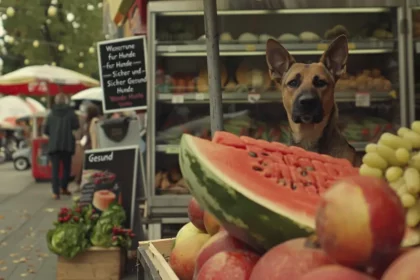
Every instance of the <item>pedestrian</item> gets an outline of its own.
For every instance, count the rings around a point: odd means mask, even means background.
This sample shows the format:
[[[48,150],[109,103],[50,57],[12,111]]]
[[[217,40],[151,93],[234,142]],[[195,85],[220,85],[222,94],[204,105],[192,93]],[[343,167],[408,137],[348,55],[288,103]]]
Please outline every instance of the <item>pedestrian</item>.
[[[92,103],[87,105],[84,126],[83,124],[82,137],[80,143],[84,151],[92,149],[98,149],[98,144],[97,133],[96,128],[97,124],[101,118],[101,110],[94,104]],[[79,186],[77,190],[78,192],[81,186],[80,185],[82,181],[83,171],[83,165],[77,177],[76,182]]]
[[[49,137],[48,146],[48,153],[50,157],[52,168],[52,183],[53,199],[60,199],[60,186],[62,195],[72,195],[68,190],[68,185],[71,174],[72,158],[75,151],[75,138],[74,133],[79,127],[79,121],[73,109],[69,105],[69,99],[64,94],[60,93],[55,98],[55,103],[46,119],[44,127],[44,134]],[[62,178],[60,183],[60,163],[62,164],[63,168]]]

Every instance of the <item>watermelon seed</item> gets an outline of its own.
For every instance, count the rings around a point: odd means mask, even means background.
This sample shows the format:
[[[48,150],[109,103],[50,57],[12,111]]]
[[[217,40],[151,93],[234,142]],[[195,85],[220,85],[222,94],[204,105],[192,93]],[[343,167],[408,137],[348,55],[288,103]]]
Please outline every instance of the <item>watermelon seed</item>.
[[[305,170],[310,171],[314,171],[314,168],[311,166],[309,166],[305,168],[307,169]]]
[[[270,155],[264,152],[262,154],[263,156],[267,156]]]
[[[256,153],[251,151],[252,152],[247,153],[249,154],[249,156],[256,158],[257,156],[257,154]]]
[[[308,174],[308,172],[304,170],[301,172],[302,177],[303,176],[307,176]]]
[[[253,166],[253,169],[256,171],[261,171],[264,169],[259,166]]]
[[[292,184],[292,187],[291,185],[292,190],[296,190],[297,188],[298,187],[294,184]]]
[[[286,183],[285,179],[281,179],[283,178],[279,179],[278,179],[277,183],[280,184],[282,184],[284,187],[286,184]]]

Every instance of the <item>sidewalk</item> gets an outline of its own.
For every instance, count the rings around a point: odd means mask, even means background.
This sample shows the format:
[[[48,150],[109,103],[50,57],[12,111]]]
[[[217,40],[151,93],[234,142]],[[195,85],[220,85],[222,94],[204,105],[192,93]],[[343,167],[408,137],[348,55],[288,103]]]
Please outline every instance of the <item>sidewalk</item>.
[[[49,252],[45,238],[46,233],[52,226],[53,221],[56,219],[58,211],[61,207],[66,207],[70,206],[72,202],[70,197],[63,197],[60,201],[56,201],[51,198],[50,183],[35,183],[31,175],[30,171],[19,172],[14,170],[12,164],[7,163],[0,165],[0,276],[0,280],[15,280],[19,279],[36,280],[52,280],[56,279],[56,267],[57,257]],[[132,275],[123,279],[135,279]]]
[[[49,253],[45,239],[45,235],[55,219],[59,208],[67,206],[71,204],[71,198],[65,198],[60,201],[56,201],[51,198],[51,193],[49,183],[35,183],[31,175],[30,171],[19,172],[14,170],[12,164],[7,163],[0,165],[0,177],[2,182],[0,184],[0,279],[14,280],[17,279],[24,279],[51,280],[56,278],[56,256]]]

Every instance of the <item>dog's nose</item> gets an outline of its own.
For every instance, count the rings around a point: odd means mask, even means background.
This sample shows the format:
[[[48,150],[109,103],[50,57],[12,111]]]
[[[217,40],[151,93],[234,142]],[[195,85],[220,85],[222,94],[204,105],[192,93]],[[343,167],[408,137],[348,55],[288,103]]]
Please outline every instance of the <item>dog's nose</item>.
[[[299,98],[298,100],[299,104],[300,105],[304,107],[310,107],[316,105],[318,101],[318,97],[316,95],[312,94],[302,94]]]

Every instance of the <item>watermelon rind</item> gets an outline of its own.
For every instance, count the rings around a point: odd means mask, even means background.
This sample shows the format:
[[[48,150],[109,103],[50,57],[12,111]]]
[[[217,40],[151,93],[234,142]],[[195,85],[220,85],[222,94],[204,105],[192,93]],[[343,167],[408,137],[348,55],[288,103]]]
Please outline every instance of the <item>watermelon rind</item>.
[[[180,146],[179,161],[182,174],[192,194],[203,208],[215,216],[226,230],[233,236],[245,242],[260,251],[266,251],[284,241],[295,238],[306,237],[314,232],[314,218],[305,216],[299,209],[287,209],[281,205],[274,205],[264,198],[255,196],[252,192],[247,191],[246,186],[241,186],[222,172],[216,162],[212,162],[201,154],[197,144],[205,140],[199,139],[190,135],[184,134],[181,139]]]

